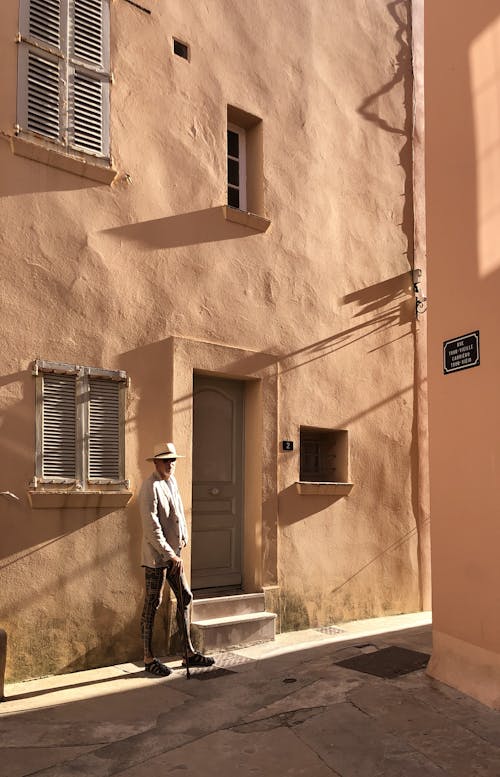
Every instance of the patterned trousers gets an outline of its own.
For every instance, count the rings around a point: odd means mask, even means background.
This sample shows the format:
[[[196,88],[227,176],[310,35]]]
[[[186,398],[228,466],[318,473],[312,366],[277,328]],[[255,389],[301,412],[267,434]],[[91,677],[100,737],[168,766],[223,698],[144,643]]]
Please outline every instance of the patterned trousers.
[[[190,628],[189,609],[193,596],[186,579],[184,573],[180,574],[179,570],[170,563],[164,568],[157,568],[145,567],[145,595],[144,606],[141,619],[141,632],[145,655],[154,655],[152,651],[152,641],[154,618],[162,600],[162,589],[166,580],[173,592],[177,601],[176,618],[180,636],[189,653],[195,653],[190,636]]]

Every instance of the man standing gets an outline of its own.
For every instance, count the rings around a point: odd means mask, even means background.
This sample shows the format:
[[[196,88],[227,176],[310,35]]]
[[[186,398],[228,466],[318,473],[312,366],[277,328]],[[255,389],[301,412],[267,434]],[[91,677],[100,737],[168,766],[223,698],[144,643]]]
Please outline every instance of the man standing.
[[[177,598],[176,618],[180,636],[185,643],[189,666],[205,667],[214,664],[214,659],[195,651],[190,638],[189,608],[193,597],[183,570],[183,563],[180,556],[182,547],[187,546],[188,534],[182,501],[174,474],[177,458],[185,458],[178,455],[172,442],[157,445],[153,456],[146,460],[154,462],[155,470],[143,483],[139,497],[139,502],[143,528],[142,565],[145,569],[145,599],[141,622],[141,630],[143,642],[145,671],[151,675],[168,676],[172,670],[155,658],[152,651],[152,637],[155,614],[161,602],[161,594],[165,579]]]

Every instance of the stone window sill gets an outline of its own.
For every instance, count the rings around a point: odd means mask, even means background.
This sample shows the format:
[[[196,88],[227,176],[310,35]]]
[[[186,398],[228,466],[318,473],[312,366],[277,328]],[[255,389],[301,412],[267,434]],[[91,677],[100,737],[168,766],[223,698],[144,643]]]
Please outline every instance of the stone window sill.
[[[244,226],[248,227],[258,232],[265,232],[271,224],[270,220],[262,216],[252,213],[236,209],[224,204],[223,209],[224,218],[228,221]]]
[[[328,495],[343,496],[347,496],[353,488],[353,483],[318,482],[301,481],[296,481],[295,485],[297,493],[304,495],[320,495],[324,496]]]
[[[81,157],[47,145],[41,141],[37,142],[20,136],[11,136],[11,147],[12,153],[82,177],[106,184],[111,184],[118,172],[104,161],[100,162],[92,156]]]
[[[35,509],[87,508],[118,508],[125,507],[132,496],[133,491],[74,491],[29,489],[28,496],[31,507]]]

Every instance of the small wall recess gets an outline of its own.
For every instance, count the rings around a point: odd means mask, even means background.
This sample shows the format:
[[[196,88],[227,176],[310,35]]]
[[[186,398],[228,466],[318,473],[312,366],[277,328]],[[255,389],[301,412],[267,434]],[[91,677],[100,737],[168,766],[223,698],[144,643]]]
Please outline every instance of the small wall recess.
[[[348,483],[348,430],[341,430],[320,428],[300,427],[300,481],[313,482]]]
[[[173,50],[176,55],[189,61],[189,48],[188,44],[184,43],[177,39],[173,37]]]

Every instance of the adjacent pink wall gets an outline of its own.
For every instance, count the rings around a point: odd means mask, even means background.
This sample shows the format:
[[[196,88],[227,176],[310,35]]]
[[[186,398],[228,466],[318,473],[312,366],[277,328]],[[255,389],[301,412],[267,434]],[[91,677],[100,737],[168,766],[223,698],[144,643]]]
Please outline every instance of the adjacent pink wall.
[[[427,241],[429,310],[428,315],[429,413],[434,635],[434,651],[430,667],[431,674],[494,706],[500,706],[500,565],[498,561],[500,544],[500,417],[498,397],[499,368],[500,222],[500,9],[494,0],[460,4],[460,13],[454,0],[426,3],[425,45]],[[455,374],[443,376],[442,341],[480,329],[481,366]]]

